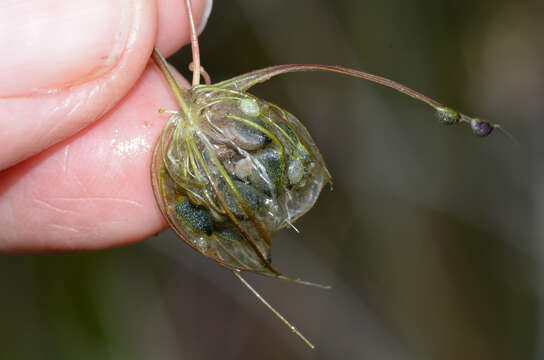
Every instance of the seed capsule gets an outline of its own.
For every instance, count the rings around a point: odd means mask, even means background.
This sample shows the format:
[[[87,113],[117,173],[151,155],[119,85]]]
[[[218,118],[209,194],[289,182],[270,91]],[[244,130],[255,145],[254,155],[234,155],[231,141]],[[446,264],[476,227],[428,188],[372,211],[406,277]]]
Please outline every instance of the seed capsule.
[[[279,107],[228,86],[208,86],[198,86],[192,89],[187,113],[174,112],[165,128],[157,145],[153,161],[154,187],[161,209],[176,232],[196,249],[227,267],[273,274],[279,274],[269,263],[272,234],[291,223],[312,207],[325,184],[331,180],[317,147],[305,128],[295,117]],[[197,246],[205,240],[209,246]]]

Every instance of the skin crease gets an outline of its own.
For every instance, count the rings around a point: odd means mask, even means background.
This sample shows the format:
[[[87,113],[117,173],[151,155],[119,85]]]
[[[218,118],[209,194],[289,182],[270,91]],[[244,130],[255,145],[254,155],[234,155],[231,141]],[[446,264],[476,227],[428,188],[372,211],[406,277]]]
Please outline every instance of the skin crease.
[[[113,69],[97,79],[61,90],[53,94],[36,94],[0,99],[0,115],[7,111],[16,122],[32,114],[35,128],[25,130],[25,137],[2,139],[9,150],[0,155],[0,162],[5,168],[0,174],[0,252],[44,252],[95,249],[124,245],[144,239],[164,229],[166,225],[155,202],[150,180],[150,167],[153,147],[167,119],[166,115],[157,113],[158,108],[176,109],[175,100],[156,66],[147,63],[156,38],[158,48],[167,56],[189,42],[189,29],[184,3],[178,0],[144,1],[136,0],[135,26],[118,63]],[[193,10],[198,24],[204,11],[204,1],[193,0]],[[46,110],[56,106],[66,108],[52,116]],[[32,153],[37,154],[8,168],[9,165]],[[54,126],[54,131],[44,131],[46,126]],[[73,100],[68,106],[66,99]]]

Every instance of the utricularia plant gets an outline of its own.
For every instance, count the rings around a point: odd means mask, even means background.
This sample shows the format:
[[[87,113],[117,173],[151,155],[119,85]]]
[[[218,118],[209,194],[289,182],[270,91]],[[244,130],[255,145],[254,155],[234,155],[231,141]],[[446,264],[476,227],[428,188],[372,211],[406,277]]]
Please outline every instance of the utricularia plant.
[[[476,136],[487,136],[498,126],[485,120],[469,117],[392,80],[367,73],[342,67],[311,64],[295,64],[274,66],[245,74],[213,85],[201,65],[190,0],[186,1],[192,36],[193,62],[190,67],[193,72],[192,88],[184,89],[172,75],[165,60],[156,48],[151,56],[164,75],[179,105],[179,109],[166,111],[170,117],[155,147],[151,172],[153,187],[158,204],[169,225],[188,245],[231,271],[271,310],[309,346],[314,347],[303,335],[265,301],[240,275],[243,270],[307,285],[324,286],[286,277],[272,266],[270,253],[273,234],[285,227],[289,226],[313,206],[324,186],[332,180],[317,146],[305,127],[295,116],[278,106],[248,93],[251,87],[278,75],[291,72],[320,71],[334,72],[367,80],[392,88],[434,108],[440,122],[448,125],[467,123]],[[205,80],[205,84],[200,84],[201,75]]]

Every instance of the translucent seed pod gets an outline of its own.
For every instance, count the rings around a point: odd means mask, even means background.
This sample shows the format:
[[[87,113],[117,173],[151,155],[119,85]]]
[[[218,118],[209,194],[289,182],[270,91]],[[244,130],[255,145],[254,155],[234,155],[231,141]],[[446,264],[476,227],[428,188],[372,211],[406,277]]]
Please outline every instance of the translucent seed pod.
[[[254,271],[276,275],[280,274],[271,265],[269,261],[272,234],[290,224],[310,209],[315,203],[322,189],[330,180],[329,173],[315,143],[304,126],[291,114],[275,105],[241,91],[216,86],[200,85],[191,90],[188,113],[174,112],[163,132],[156,147],[153,161],[154,187],[161,209],[170,224],[179,235],[195,248],[202,252],[196,242],[204,240],[209,244],[203,253],[229,268]]]

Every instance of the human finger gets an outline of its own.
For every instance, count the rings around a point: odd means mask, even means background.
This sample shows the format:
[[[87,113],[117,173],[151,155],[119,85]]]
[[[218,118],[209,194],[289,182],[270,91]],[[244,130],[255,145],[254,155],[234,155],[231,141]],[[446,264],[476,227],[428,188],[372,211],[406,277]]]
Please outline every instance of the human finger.
[[[179,8],[179,15],[159,16],[177,9],[168,0],[159,2],[158,8],[154,1],[142,0],[128,0],[112,2],[108,0],[82,0],[67,2],[58,0],[39,2],[6,2],[0,12],[0,44],[7,55],[0,60],[6,79],[0,82],[0,139],[4,149],[0,154],[0,169],[4,169],[33,155],[86,127],[115,105],[135,83],[145,67],[156,39],[157,27],[161,36],[160,46],[169,54],[189,39],[186,13]],[[195,18],[200,21],[205,11],[205,0],[194,1]],[[20,16],[21,12],[32,16]],[[178,34],[168,40],[170,34]]]

